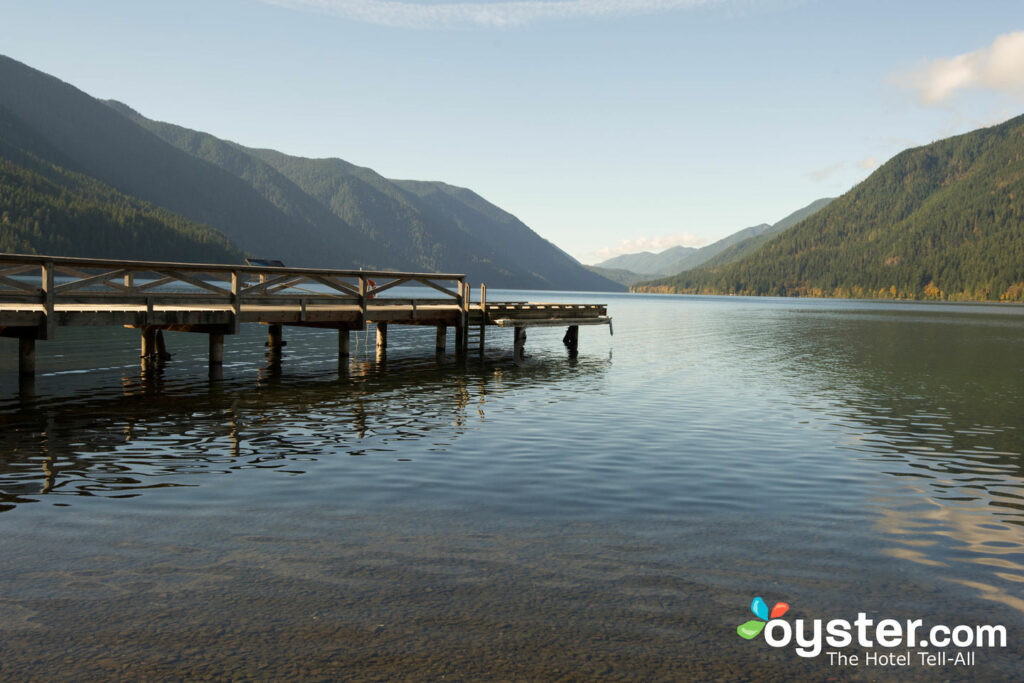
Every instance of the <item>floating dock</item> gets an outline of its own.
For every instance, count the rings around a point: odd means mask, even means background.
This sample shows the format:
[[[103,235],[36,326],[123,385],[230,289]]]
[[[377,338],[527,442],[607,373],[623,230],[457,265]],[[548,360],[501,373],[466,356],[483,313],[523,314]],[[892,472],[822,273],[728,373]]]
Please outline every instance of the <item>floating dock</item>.
[[[208,334],[210,368],[223,364],[226,338],[238,332],[242,323],[267,324],[269,353],[281,355],[284,325],[338,329],[338,358],[349,356],[350,333],[375,325],[377,355],[386,354],[389,325],[436,326],[435,352],[444,354],[449,327],[454,333],[456,354],[463,358],[473,350],[483,354],[488,326],[513,329],[513,358],[522,360],[528,326],[566,326],[563,341],[572,354],[577,351],[580,325],[612,325],[605,304],[486,302],[486,285],[481,285],[479,302],[471,303],[471,291],[464,274],[340,270],[253,265],[204,264],[0,254],[0,336],[19,338],[19,371],[23,377],[34,375],[36,341],[53,339],[61,326],[121,326],[140,329],[142,362],[157,362],[168,356],[163,341],[164,330]],[[402,297],[389,291],[401,286]]]

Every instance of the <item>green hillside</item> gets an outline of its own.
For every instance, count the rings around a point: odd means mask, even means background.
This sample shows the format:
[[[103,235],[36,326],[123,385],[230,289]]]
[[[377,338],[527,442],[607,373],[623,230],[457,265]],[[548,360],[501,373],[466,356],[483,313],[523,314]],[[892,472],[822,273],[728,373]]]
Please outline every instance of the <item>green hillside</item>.
[[[1024,116],[1005,123],[902,152],[849,192],[739,261],[719,266],[710,265],[635,287],[635,291],[761,295],[1024,301]]]
[[[128,196],[90,177],[69,171],[40,159],[17,144],[38,148],[43,143],[34,137],[30,128],[0,106],[0,252],[6,252],[206,262],[241,262],[244,254],[213,228],[198,224],[168,210]]]
[[[713,243],[700,248],[674,264],[672,274],[698,267],[716,257],[722,252],[738,244],[757,237],[772,229],[769,224],[764,223],[749,227],[732,234]]]
[[[591,271],[601,276],[626,286],[629,286],[649,280],[650,275],[641,274],[625,269],[606,268],[599,266],[585,266]]]
[[[833,198],[822,198],[790,214],[774,224],[752,234],[744,236],[740,239],[733,239],[729,244],[723,244],[725,240],[708,246],[719,247],[715,253],[711,254],[704,260],[689,267],[691,268],[706,264],[708,268],[720,266],[740,260],[754,253],[764,245],[782,233],[800,222],[816,213],[832,202]],[[729,241],[733,236],[725,239]]]
[[[698,248],[682,246],[674,246],[659,252],[651,252],[647,251],[623,254],[608,259],[595,265],[601,269],[624,270],[651,276],[675,274],[685,268],[678,265],[689,256],[697,252]]]
[[[271,254],[295,265],[335,265],[336,259],[323,254],[343,251],[345,238],[317,232],[314,227],[286,216],[245,182],[219,168],[170,145],[139,126],[104,103],[59,80],[6,57],[0,56],[0,90],[6,110],[31,130],[31,137],[13,145],[26,150],[40,159],[90,177],[121,192],[173,211],[198,223],[210,224],[241,248],[259,255]]]

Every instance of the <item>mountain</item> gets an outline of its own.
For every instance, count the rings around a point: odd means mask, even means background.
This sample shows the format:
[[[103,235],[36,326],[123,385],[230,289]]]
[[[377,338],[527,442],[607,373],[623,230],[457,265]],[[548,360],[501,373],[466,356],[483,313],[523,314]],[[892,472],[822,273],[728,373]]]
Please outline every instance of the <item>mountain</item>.
[[[268,253],[296,265],[327,266],[338,262],[323,255],[333,250],[343,255],[344,236],[317,233],[313,226],[286,217],[242,180],[161,140],[100,101],[59,80],[0,55],[0,90],[5,108],[32,130],[34,145],[24,149],[44,161],[93,178],[121,192],[165,208],[200,223],[213,226],[239,247],[260,255]],[[83,252],[82,256],[106,256],[101,253]]]
[[[769,224],[764,223],[746,228],[699,249],[677,262],[673,274],[696,267],[715,257],[723,251],[739,243],[763,234],[772,228]]]
[[[715,253],[711,254],[699,263],[693,264],[690,268],[705,264],[709,267],[719,266],[739,260],[753,253],[769,241],[786,230],[819,211],[833,201],[833,198],[821,198],[794,212],[767,228],[724,245]],[[714,245],[708,245],[713,247],[726,241],[722,240]]]
[[[647,251],[620,255],[594,265],[599,268],[607,269],[628,270],[639,274],[656,275],[665,275],[677,273],[683,268],[676,268],[676,264],[683,260],[689,255],[697,251],[695,247],[675,246],[656,253]]]
[[[598,266],[584,266],[589,270],[601,276],[626,286],[629,286],[650,280],[650,274],[642,274],[624,269],[606,268]]]
[[[700,248],[674,247],[658,253],[644,252],[620,255],[591,267],[593,271],[620,282],[630,285],[649,280],[651,275],[673,275],[708,263],[718,265],[739,260],[796,223],[813,214],[831,202],[832,198],[822,198],[787,216],[773,225],[764,223],[737,231],[711,244]],[[616,272],[623,269],[637,273],[642,277],[634,278],[627,274]]]
[[[603,290],[621,289],[616,283],[594,274],[511,215],[469,190],[438,182],[387,179],[372,170],[338,159],[309,159],[287,155],[274,150],[248,148],[204,133],[145,118],[123,103],[111,101],[107,104],[170,144],[216,166],[247,182],[262,196],[287,215],[351,235],[347,252],[361,255],[360,265],[422,271],[465,272],[472,282],[485,282],[493,286],[544,289]]]
[[[99,252],[112,258],[166,259],[176,261],[241,262],[244,254],[213,228],[198,224],[168,210],[124,194],[94,179],[44,161],[24,148],[39,148],[44,145],[22,121],[0,105],[0,252],[35,253],[54,255],[76,255]]]
[[[41,162],[93,180],[116,193],[184,217],[191,224],[208,224],[231,242],[234,255],[244,250],[256,256],[280,259],[289,265],[344,268],[366,267],[426,271],[466,272],[470,280],[500,287],[551,289],[620,290],[625,288],[590,271],[512,216],[466,189],[435,183],[387,180],[370,169],[358,167],[338,159],[300,159],[269,150],[249,149],[207,134],[147,119],[122,103],[99,101],[64,82],[0,55],[0,94],[10,120],[18,122],[19,138],[8,143]],[[107,256],[93,248],[78,253],[84,256]]]
[[[1024,301],[1024,115],[1004,123],[908,150],[895,156],[855,188],[738,261],[718,266],[709,265],[633,288],[638,291],[767,295]]]

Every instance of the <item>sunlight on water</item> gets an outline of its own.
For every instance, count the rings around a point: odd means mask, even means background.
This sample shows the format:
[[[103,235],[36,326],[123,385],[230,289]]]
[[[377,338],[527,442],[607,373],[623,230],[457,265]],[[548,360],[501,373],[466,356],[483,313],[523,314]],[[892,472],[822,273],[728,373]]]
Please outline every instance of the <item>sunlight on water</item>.
[[[25,679],[59,672],[69,678],[251,677],[370,678],[824,678],[837,673],[820,659],[809,660],[736,637],[753,595],[790,602],[795,619],[855,615],[859,611],[947,624],[1004,623],[1010,635],[1007,649],[989,653],[972,669],[876,670],[872,677],[1014,679],[1022,652],[1019,637],[1024,621],[1024,421],[1024,308],[544,293],[530,299],[608,302],[616,329],[582,328],[579,358],[568,358],[558,328],[530,330],[525,365],[511,361],[511,330],[489,330],[487,355],[464,363],[433,355],[433,330],[392,328],[386,361],[374,359],[372,335],[353,334],[353,358],[338,365],[334,332],[287,328],[283,364],[267,364],[262,327],[250,326],[228,341],[223,379],[208,379],[202,335],[168,334],[172,362],[144,374],[137,363],[138,339],[129,329],[61,329],[58,340],[39,344],[39,377],[20,391],[11,340],[0,340],[0,613],[0,670]]]

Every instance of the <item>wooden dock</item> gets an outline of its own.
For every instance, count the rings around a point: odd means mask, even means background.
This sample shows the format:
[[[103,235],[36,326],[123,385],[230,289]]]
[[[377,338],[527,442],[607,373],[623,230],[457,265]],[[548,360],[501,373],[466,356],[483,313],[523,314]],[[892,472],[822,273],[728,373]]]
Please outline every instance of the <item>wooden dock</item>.
[[[201,264],[0,254],[0,336],[19,338],[19,371],[23,376],[34,374],[36,340],[53,339],[61,326],[122,326],[140,329],[142,362],[158,362],[167,356],[163,331],[202,333],[209,335],[209,361],[212,368],[223,363],[226,337],[238,332],[242,323],[267,324],[269,353],[281,355],[284,325],[338,329],[338,357],[348,357],[351,331],[365,330],[368,322],[376,325],[378,355],[386,354],[389,325],[423,325],[436,327],[435,351],[444,354],[449,327],[454,333],[456,354],[463,358],[473,350],[483,354],[487,326],[513,329],[513,357],[522,360],[528,326],[566,326],[564,342],[572,354],[577,350],[579,325],[612,325],[605,305],[560,303],[486,302],[486,286],[481,284],[479,302],[473,303],[465,274],[338,270],[249,265]],[[396,287],[402,287],[402,296],[394,296]]]

